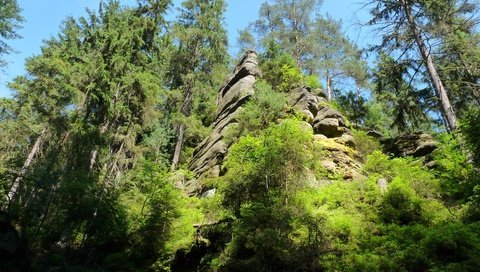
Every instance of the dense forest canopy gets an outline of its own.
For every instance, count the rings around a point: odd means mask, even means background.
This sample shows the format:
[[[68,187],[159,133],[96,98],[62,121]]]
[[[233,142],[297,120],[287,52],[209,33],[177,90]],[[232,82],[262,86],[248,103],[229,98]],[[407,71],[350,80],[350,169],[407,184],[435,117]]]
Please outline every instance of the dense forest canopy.
[[[378,43],[363,49],[346,35],[342,22],[327,15],[321,0],[264,0],[254,21],[238,32],[239,56],[230,56],[225,14],[228,0],[184,0],[174,10],[172,0],[138,0],[131,6],[116,0],[107,0],[81,18],[66,17],[57,34],[43,42],[40,53],[25,60],[25,74],[17,75],[8,85],[14,94],[9,98],[0,98],[0,271],[479,271],[480,265],[480,37],[478,29],[480,3],[473,0],[367,0],[360,6],[370,14],[362,26],[379,37]],[[10,40],[16,39],[24,18],[17,0],[0,0],[0,66],[5,67],[5,56],[14,52]]]

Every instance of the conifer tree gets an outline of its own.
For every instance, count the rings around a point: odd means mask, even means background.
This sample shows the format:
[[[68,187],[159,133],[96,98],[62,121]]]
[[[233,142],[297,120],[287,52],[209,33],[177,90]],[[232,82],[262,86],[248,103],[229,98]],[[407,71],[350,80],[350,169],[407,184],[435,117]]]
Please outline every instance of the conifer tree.
[[[117,241],[126,235],[125,223],[121,208],[118,204],[119,186],[123,176],[141,158],[144,151],[141,140],[153,127],[160,113],[157,109],[164,90],[164,74],[169,61],[169,42],[163,38],[165,25],[164,14],[171,1],[141,1],[138,8],[122,7],[117,0],[101,4],[98,13],[89,10],[87,17],[66,20],[59,36],[46,42],[40,55],[30,58],[25,66],[29,76],[19,77],[11,84],[20,110],[29,114],[36,124],[36,130],[29,135],[29,150],[20,155],[17,173],[11,180],[1,182],[12,184],[7,191],[7,204],[11,209],[12,216],[26,231],[25,235],[38,245],[58,242],[65,247],[78,248],[91,247]]]
[[[0,3],[0,67],[6,64],[4,59],[3,59],[5,55],[12,52],[14,50],[7,44],[7,40],[15,39],[21,37],[17,32],[24,18],[20,15],[21,10],[16,0],[1,0]]]
[[[444,117],[449,130],[455,130],[457,126],[457,119],[455,110],[451,102],[452,93],[446,90],[445,78],[440,73],[438,60],[435,59],[433,53],[438,53],[439,49],[435,44],[442,44],[444,40],[443,36],[439,35],[437,21],[450,11],[455,10],[461,13],[469,13],[470,1],[445,1],[411,0],[392,1],[376,0],[369,3],[372,7],[370,11],[373,17],[367,24],[377,26],[382,35],[382,42],[377,48],[387,49],[391,52],[395,52],[399,58],[414,60],[417,58],[410,53],[415,52],[423,65],[424,71],[428,78],[428,82],[432,87],[439,102],[438,108]],[[458,8],[462,6],[467,9]]]
[[[360,51],[344,34],[341,29],[341,23],[328,16],[322,16],[318,14],[324,1],[312,0],[291,1],[287,0],[275,0],[271,5],[268,1],[262,4],[260,11],[260,18],[250,26],[257,34],[258,43],[267,48],[272,40],[296,60],[298,68],[308,75],[314,75],[325,80],[328,99],[332,96],[333,79],[340,77],[353,79],[360,87],[366,82],[366,63],[362,60]],[[245,42],[250,38],[243,30],[240,42]]]
[[[182,7],[178,16],[178,21],[174,27],[177,49],[172,60],[171,71],[171,88],[180,90],[182,94],[182,99],[180,110],[181,119],[176,128],[176,140],[171,169],[174,170],[177,168],[185,139],[187,126],[185,119],[191,116],[195,97],[200,92],[202,87],[206,88],[210,88],[214,79],[212,74],[217,66],[222,66],[226,64],[227,56],[226,45],[227,47],[227,39],[226,32],[223,26],[223,18],[226,6],[224,0],[211,0],[207,1],[193,0],[187,0],[182,3]]]

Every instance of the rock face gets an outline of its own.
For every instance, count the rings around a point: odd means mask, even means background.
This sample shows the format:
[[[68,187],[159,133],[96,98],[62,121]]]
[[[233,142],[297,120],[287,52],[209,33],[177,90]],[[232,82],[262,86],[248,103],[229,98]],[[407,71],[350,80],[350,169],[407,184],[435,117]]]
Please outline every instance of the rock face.
[[[428,155],[434,151],[437,147],[437,142],[434,141],[431,135],[420,132],[416,133],[406,134],[391,138],[380,140],[384,147],[384,152],[387,154],[391,154],[396,157],[407,157],[405,156],[422,157]]]
[[[351,148],[356,146],[355,140],[348,126],[348,123],[345,117],[337,111],[329,107],[324,93],[320,90],[313,91],[307,87],[300,87],[289,92],[288,101],[290,107],[306,116],[307,121],[313,130],[315,141],[321,145],[324,153],[323,156],[322,165],[328,173],[329,176],[338,177],[348,180],[359,177],[361,165],[355,158],[355,151]]]
[[[288,96],[288,101],[289,105],[293,107],[296,110],[306,115],[311,123],[319,111],[319,106],[321,102],[325,102],[326,100],[322,91],[320,90],[315,90],[313,94],[310,87],[303,87],[302,88],[298,88],[291,91]],[[315,93],[319,93],[321,95],[316,95]]]
[[[196,147],[188,168],[195,173],[195,178],[189,181],[179,180],[175,181],[176,186],[191,195],[196,194],[202,196],[206,193],[200,182],[204,178],[221,176],[221,166],[230,145],[225,139],[230,128],[238,123],[238,114],[242,111],[242,107],[254,93],[254,84],[261,75],[257,61],[257,54],[253,51],[247,51],[231,76],[229,76],[220,90],[217,99],[217,108],[215,120],[211,134]],[[300,87],[288,92],[288,104],[294,111],[302,113],[306,118],[305,125],[312,129],[315,135],[315,139],[325,145],[325,149],[330,154],[326,157],[329,161],[325,164],[328,171],[336,175],[345,174],[346,180],[355,175],[359,167],[355,160],[350,159],[354,151],[350,148],[355,146],[355,142],[348,126],[347,120],[337,111],[328,106],[325,95],[321,90],[312,90],[308,87]],[[341,173],[346,167],[352,171]]]
[[[348,127],[348,123],[345,117],[337,111],[327,106],[324,92],[317,90],[313,91],[308,87],[302,87],[292,90],[289,94],[289,104],[293,109],[302,113],[307,116],[307,120],[312,126],[315,134],[323,135],[328,138],[335,138],[339,143],[351,146],[355,146],[355,141]]]
[[[224,140],[229,128],[237,122],[238,113],[242,110],[242,106],[254,93],[254,84],[261,73],[258,67],[257,54],[253,51],[247,51],[244,55],[232,75],[228,78],[219,92],[217,99],[217,108],[216,117],[211,134],[195,149],[192,160],[189,165],[189,169],[193,171],[197,178],[216,177],[220,175],[221,164],[227,152],[229,146]],[[188,191],[194,191],[199,188],[193,188]]]

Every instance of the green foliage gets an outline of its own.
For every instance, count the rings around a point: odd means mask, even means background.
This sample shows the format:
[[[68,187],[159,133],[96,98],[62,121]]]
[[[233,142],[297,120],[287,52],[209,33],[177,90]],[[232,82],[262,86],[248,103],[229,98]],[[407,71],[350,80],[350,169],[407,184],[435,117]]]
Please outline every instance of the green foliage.
[[[355,93],[350,91],[344,94],[335,95],[335,102],[339,105],[340,110],[349,121],[353,123],[355,127],[360,127],[364,124],[367,113],[368,114],[366,101],[365,98],[361,96],[359,92]]]
[[[428,101],[431,95],[428,89],[417,90],[413,85],[415,73],[411,74],[409,67],[410,63],[408,61],[398,62],[392,57],[381,52],[379,58],[376,71],[374,71],[374,82],[375,86],[374,91],[376,100],[386,105],[385,108],[389,112],[388,115],[392,116],[393,120],[390,126],[395,127],[402,131],[406,131],[419,128],[427,121],[427,117],[425,113],[429,108]]]
[[[255,271],[475,271],[480,265],[480,187],[478,178],[480,115],[478,110],[465,111],[460,128],[463,138],[442,137],[429,169],[413,158],[392,158],[381,153],[379,143],[361,131],[353,131],[357,144],[356,151],[331,139],[314,141],[312,126],[298,117],[286,118],[287,91],[299,87],[320,88],[319,76],[327,77],[327,90],[335,77],[349,78],[360,88],[366,86],[366,73],[359,49],[343,36],[340,23],[330,18],[312,17],[322,1],[276,1],[263,4],[260,19],[253,26],[265,48],[260,55],[260,64],[265,77],[255,84],[255,94],[244,106],[227,138],[232,144],[224,161],[221,177],[201,180],[203,187],[218,189],[213,197],[188,197],[172,185],[188,185],[196,177],[187,170],[169,170],[176,135],[181,146],[180,162],[187,162],[194,148],[208,133],[215,116],[216,89],[225,75],[228,58],[223,20],[225,1],[185,0],[175,22],[168,24],[164,18],[171,0],[139,0],[136,8],[124,7],[117,1],[102,3],[98,12],[89,11],[85,18],[66,20],[58,36],[45,41],[41,54],[27,59],[27,76],[19,77],[9,86],[16,91],[14,99],[0,99],[0,185],[8,197],[0,200],[10,224],[20,231],[32,263],[19,270],[50,271],[168,271],[172,270]],[[333,105],[344,110],[355,124],[378,130],[386,135],[430,125],[422,113],[439,106],[417,75],[426,72],[411,65],[419,63],[409,58],[395,59],[395,54],[381,54],[375,74],[375,94],[370,101],[352,91],[339,96]],[[472,28],[457,22],[468,22],[446,11],[458,1],[422,1],[414,2],[426,22],[435,22],[442,26],[435,30],[432,25],[423,29],[443,42],[439,32],[449,40],[438,50],[445,59],[442,70],[449,87],[455,89],[455,105],[473,105],[478,77],[474,64],[477,56]],[[342,161],[335,151],[364,163],[358,175],[347,182],[336,174],[327,173],[323,161]],[[0,28],[0,38],[13,37],[20,19],[16,2],[7,0],[4,8],[14,16],[0,16],[0,26],[6,20],[6,32]],[[393,50],[404,47],[411,37],[398,36],[383,43],[397,42]],[[374,12],[380,22],[392,14],[380,4]],[[242,32],[244,46],[255,46],[255,37]],[[4,43],[0,40],[0,58],[5,51]],[[403,24],[394,35],[407,32]],[[180,138],[178,132],[183,125],[185,132]],[[461,27],[452,34],[450,26]],[[446,54],[447,47],[457,52]]]
[[[479,125],[480,115],[480,111],[477,109],[473,109],[466,113],[464,118],[460,125],[460,130],[464,138],[466,143],[475,167],[474,169],[468,168],[465,169],[469,169],[473,176],[466,185],[470,188],[472,188],[470,196],[468,193],[466,195],[469,197],[466,209],[467,211],[467,217],[469,220],[480,221],[480,180],[479,176],[480,158],[480,145],[478,140],[480,136],[479,133],[480,126]]]
[[[238,118],[238,135],[242,135],[246,133],[255,133],[255,131],[262,130],[271,124],[278,122],[281,118],[285,116],[285,107],[287,99],[285,94],[277,91],[272,90],[272,88],[266,81],[262,80],[255,83],[255,93],[251,99],[243,107],[243,109]]]
[[[343,267],[347,267],[354,270],[361,270],[366,268],[370,271],[421,271],[425,270],[434,271],[474,271],[478,263],[478,256],[475,252],[478,247],[478,234],[475,233],[479,225],[464,225],[460,223],[444,223],[431,227],[425,227],[421,225],[414,225],[404,226],[390,225],[381,229],[379,234],[373,237],[358,251],[351,254],[344,259]],[[335,264],[335,268],[339,269],[343,265]]]
[[[264,54],[260,55],[260,64],[262,71],[263,79],[271,85],[273,89],[283,92],[287,92],[301,85],[303,78],[302,72],[294,58],[289,54],[283,51],[275,41],[269,40],[267,50]]]
[[[297,192],[306,186],[304,181],[306,168],[312,158],[311,147],[313,143],[313,136],[310,128],[301,121],[286,119],[279,124],[271,126],[258,136],[243,136],[230,149],[228,158],[224,164],[227,171],[220,184],[220,191],[223,197],[223,206],[229,210],[234,216],[232,239],[220,257],[218,266],[226,271],[265,270],[289,271],[294,268],[301,255],[302,246],[314,245],[308,235],[296,243],[291,234],[295,228],[306,229],[311,232],[318,229],[308,227],[309,221],[303,215],[307,216],[297,204],[295,198]],[[310,260],[305,256],[312,265],[313,257],[309,255]]]
[[[382,149],[378,140],[370,136],[368,136],[366,132],[359,130],[354,130],[352,131],[356,142],[356,149],[362,160],[366,160],[367,156],[371,154],[375,151]]]
[[[467,144],[472,153],[474,162],[478,166],[480,166],[480,144],[478,140],[480,137],[480,110],[477,109],[473,109],[466,113],[464,119],[461,123],[460,130],[465,138]]]
[[[45,42],[41,54],[28,59],[26,65],[28,77],[19,77],[10,85],[15,91],[15,110],[1,121],[1,126],[24,127],[27,132],[16,148],[21,151],[15,159],[11,175],[2,175],[1,181],[13,196],[8,203],[11,219],[23,229],[23,237],[30,241],[28,250],[35,256],[52,253],[63,258],[66,271],[70,267],[96,267],[106,258],[106,264],[120,255],[132,256],[132,262],[146,263],[162,252],[171,217],[162,213],[173,214],[175,204],[173,190],[162,185],[156,168],[141,161],[141,157],[155,157],[165,153],[164,146],[156,152],[146,153],[146,147],[160,143],[158,138],[154,140],[149,135],[166,134],[167,129],[154,127],[155,122],[164,117],[157,104],[164,103],[164,78],[168,56],[168,41],[161,36],[164,26],[163,14],[169,5],[169,1],[142,2],[138,8],[125,8],[115,1],[102,3],[98,13],[89,10],[87,17],[77,19],[67,18],[59,35]],[[134,186],[142,187],[137,196],[152,194],[145,203],[151,209],[142,209],[145,217],[138,221],[135,231],[131,224],[142,214],[134,204],[131,212],[120,202],[128,193],[120,189],[126,180],[127,174],[136,164],[139,168]],[[136,255],[128,253],[127,249],[135,243],[127,238],[133,233],[139,234],[137,242],[146,247]],[[36,265],[45,269],[51,264],[39,257],[34,260]],[[18,186],[10,186],[14,180]],[[8,125],[7,119],[15,120]]]
[[[425,211],[422,204],[422,200],[411,187],[405,184],[399,179],[395,179],[389,184],[388,191],[383,198],[379,208],[379,215],[383,222],[388,223],[393,223],[398,225],[417,224],[426,222],[425,217]]]
[[[374,97],[365,105],[367,111],[365,115],[364,126],[367,128],[375,130],[381,133],[385,137],[393,136],[394,134],[398,133],[398,129],[390,127],[393,122],[392,116],[388,114],[387,105],[383,104],[384,103],[377,101]]]
[[[321,77],[325,79],[328,99],[331,99],[331,92],[334,87],[335,83],[340,84],[344,81],[349,81],[355,84],[356,92],[367,85],[367,63],[362,57],[362,52],[354,43],[345,36],[342,30],[342,21],[333,19],[329,16],[321,17],[317,15],[313,25],[311,32],[314,42],[312,46],[314,59],[310,61],[311,71],[319,73]],[[350,88],[349,92],[353,92]]]
[[[170,237],[172,230],[172,221],[179,216],[178,205],[179,193],[169,182],[167,178],[166,169],[161,168],[153,162],[145,161],[140,163],[137,169],[131,172],[128,185],[129,190],[135,190],[129,194],[131,201],[139,201],[142,205],[133,205],[133,207],[137,206],[136,210],[132,211],[132,215],[138,218],[130,220],[133,237],[137,236],[139,240],[135,242],[137,250],[135,253],[151,254],[150,259],[158,254],[165,252],[165,243]]]
[[[439,65],[439,69],[444,81],[450,97],[458,115],[460,116],[471,107],[478,107],[480,104],[480,98],[478,92],[478,84],[479,72],[478,67],[474,64],[480,59],[480,50],[478,44],[480,37],[478,31],[474,28],[478,21],[478,16],[471,16],[477,13],[479,8],[478,3],[471,1],[446,1],[441,3],[433,1],[424,1],[426,10],[436,26],[431,29],[437,36],[441,37],[442,43],[438,48],[438,52],[435,59]],[[443,12],[444,16],[437,16]]]
[[[459,140],[448,134],[442,134],[440,138],[440,144],[434,154],[435,164],[435,174],[441,181],[442,193],[446,201],[463,203],[472,194],[477,172],[468,159],[468,155],[464,151],[464,147],[460,144]]]
[[[206,129],[213,121],[216,92],[216,87],[220,84],[219,80],[224,78],[224,72],[228,61],[227,46],[227,36],[223,21],[226,4],[224,0],[216,1],[187,0],[182,2],[177,18],[173,26],[173,43],[175,47],[168,70],[168,80],[170,89],[181,91],[181,96],[179,103],[172,108],[176,110],[177,118],[173,119],[176,132],[176,142],[172,162],[172,169],[176,169],[180,160],[185,143],[187,147],[194,147],[204,138]]]
[[[478,82],[478,73],[470,61],[478,60],[478,45],[478,35],[474,29],[479,20],[475,15],[478,11],[478,4],[474,1],[434,1],[420,0],[411,2],[376,0],[369,2],[371,18],[368,24],[375,27],[381,36],[380,44],[371,49],[378,50],[384,50],[388,56],[395,58],[396,66],[404,67],[409,75],[405,81],[409,88],[399,88],[402,99],[403,108],[396,108],[396,123],[402,125],[400,114],[414,116],[413,111],[418,107],[425,112],[433,110],[445,120],[437,120],[437,124],[444,125],[450,130],[456,130],[456,119],[455,112],[459,113],[464,110],[466,105],[479,104],[477,91],[472,89]],[[400,78],[392,74],[391,78],[398,83]],[[425,85],[432,86],[430,90]]]
[[[222,266],[222,270],[229,271],[247,271],[253,269],[260,271],[266,271],[270,270],[279,271],[291,271],[294,267],[292,264],[293,252],[288,250],[292,248],[292,243],[288,236],[292,228],[290,224],[292,219],[292,215],[283,203],[275,203],[265,200],[267,202],[256,202],[242,207],[237,222],[233,228],[233,238],[226,250],[225,254],[227,258]]]
[[[301,68],[298,64],[294,57],[281,48],[279,46],[274,40],[267,40],[267,50],[260,55],[260,65],[262,70],[263,78],[266,82],[272,86],[273,90],[284,92],[288,92],[295,88],[303,86],[307,86],[313,89],[321,88],[321,85],[318,80],[318,76],[312,75],[304,75]]]
[[[320,89],[324,88],[323,87],[319,81],[317,76],[311,75],[307,75],[305,76],[304,77],[304,84],[309,87],[313,90]]]
[[[12,39],[21,38],[16,31],[20,28],[20,24],[23,22],[23,18],[20,14],[21,10],[16,0],[1,0],[0,17],[0,67],[5,66],[6,64],[4,59],[5,55],[14,51],[7,43],[6,41]]]
[[[357,86],[361,87],[365,85],[367,77],[366,62],[362,60],[360,51],[343,33],[341,27],[341,21],[337,21],[328,16],[321,16],[319,12],[324,1],[312,0],[302,0],[296,1],[276,0],[274,1],[265,1],[260,8],[259,19],[255,21],[246,29],[242,33],[242,39],[251,41],[253,37],[243,34],[248,32],[256,34],[257,45],[262,45],[264,49],[260,51],[268,54],[271,50],[272,43],[277,45],[294,60],[294,65],[284,68],[289,74],[297,76],[299,71],[316,78],[324,78],[326,82],[326,88],[330,91],[333,80],[341,78],[352,79]],[[276,83],[267,80],[276,90]],[[291,83],[288,79],[287,86]],[[298,72],[294,69],[298,67]],[[317,87],[315,83],[312,87]]]
[[[232,209],[235,213],[239,212],[241,205],[268,194],[270,190],[282,192],[286,198],[304,184],[299,183],[299,179],[304,173],[304,167],[308,162],[311,155],[308,151],[310,146],[313,142],[313,136],[311,130],[300,121],[286,119],[279,124],[271,127],[257,137],[248,135],[240,138],[230,149],[228,158],[223,165],[227,170],[222,187],[225,199],[225,205]]]

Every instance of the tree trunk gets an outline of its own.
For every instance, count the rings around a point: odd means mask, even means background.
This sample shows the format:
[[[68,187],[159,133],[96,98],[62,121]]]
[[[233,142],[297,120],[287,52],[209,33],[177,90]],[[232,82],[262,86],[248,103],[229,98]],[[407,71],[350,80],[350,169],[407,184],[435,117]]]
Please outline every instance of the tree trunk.
[[[183,143],[184,139],[185,130],[185,126],[184,124],[180,124],[178,129],[177,140],[175,147],[174,154],[172,161],[171,170],[173,171],[177,169],[178,164],[180,156]]]
[[[331,83],[331,77],[329,72],[327,69],[326,80],[327,93],[327,97],[328,101],[330,101],[332,96]]]
[[[3,209],[7,209],[14,200],[18,193],[19,188],[28,168],[31,164],[34,158],[38,153],[44,141],[46,132],[47,132],[47,127],[45,127],[37,138],[26,159],[20,171],[14,181],[7,195],[5,201],[6,199]]]
[[[179,162],[180,156],[184,141],[185,135],[185,124],[183,123],[178,126],[177,137],[177,139],[175,147],[174,154],[172,161],[171,169],[172,171],[176,170]],[[189,82],[185,91],[184,100],[184,102],[181,109],[181,113],[187,118],[190,114],[191,105],[192,99],[192,92],[193,82]]]
[[[447,92],[443,84],[435,66],[429,50],[426,45],[422,38],[416,22],[412,14],[412,11],[407,2],[407,0],[402,0],[402,4],[410,27],[415,40],[422,57],[423,61],[427,68],[428,73],[438,96],[441,102],[442,110],[445,115],[447,119],[448,125],[450,131],[454,131],[457,126],[457,119],[448,97]]]

